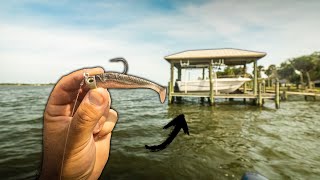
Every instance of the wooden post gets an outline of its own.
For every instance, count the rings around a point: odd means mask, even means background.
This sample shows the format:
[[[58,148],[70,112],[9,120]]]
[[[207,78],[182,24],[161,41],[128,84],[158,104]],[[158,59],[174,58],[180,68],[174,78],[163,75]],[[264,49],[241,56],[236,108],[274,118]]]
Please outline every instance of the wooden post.
[[[210,62],[209,67],[209,75],[210,89],[210,105],[213,105],[214,104],[213,95],[213,89],[212,74],[212,62]]]
[[[203,68],[202,75],[202,80],[205,80],[205,68]]]
[[[306,94],[304,97],[305,101],[308,101],[308,96]]]
[[[262,84],[260,81],[258,84],[258,105],[261,106],[262,106]]]
[[[168,104],[171,104],[172,103],[171,90],[171,84],[169,80],[168,85],[168,93],[167,91],[168,95]]]
[[[288,96],[287,95],[287,91],[285,90],[283,90],[282,96],[281,100],[285,100],[283,101],[287,100]]]
[[[202,80],[205,80],[205,68],[202,68]],[[200,97],[200,101],[202,105],[203,104],[205,99],[204,97]]]
[[[245,95],[247,92],[246,93],[247,89],[247,82],[245,82],[243,87],[243,91]],[[247,72],[246,64],[244,64],[243,72],[244,74],[244,78],[246,78],[246,70]]]
[[[243,93],[246,94],[247,92],[247,83],[246,81],[243,85]],[[246,64],[244,64],[243,69],[244,78],[246,78]],[[243,99],[244,104],[246,104],[246,98]]]
[[[257,68],[257,60],[254,60],[254,74],[253,89],[253,94],[256,95],[257,95],[257,78],[258,80],[257,73],[258,75]]]
[[[180,81],[181,81],[181,74],[182,68],[181,67],[177,68],[178,70],[178,75],[177,80]],[[181,102],[182,98],[183,97],[177,97],[177,96],[171,99],[174,101]],[[173,87],[173,93],[174,91],[174,85]]]
[[[170,104],[174,101],[172,101],[173,97],[172,99],[172,94],[174,91],[174,85],[173,87],[174,79],[174,65],[172,61],[170,64],[171,65],[170,70],[170,77],[169,88],[168,103],[169,104]]]
[[[205,99],[205,97],[200,97],[200,100],[202,104],[204,103]]]
[[[306,101],[310,101],[308,100],[312,99],[315,101],[316,101],[316,96],[310,95],[306,95],[304,96]]]
[[[275,104],[277,109],[281,108],[280,107],[280,92],[279,81],[280,80],[276,79],[275,92]]]

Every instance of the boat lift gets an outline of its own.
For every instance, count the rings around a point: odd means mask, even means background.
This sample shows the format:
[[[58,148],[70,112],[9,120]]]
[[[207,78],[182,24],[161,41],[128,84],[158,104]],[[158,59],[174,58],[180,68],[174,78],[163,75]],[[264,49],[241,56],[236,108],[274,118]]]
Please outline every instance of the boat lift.
[[[261,83],[258,84],[257,69],[257,61],[262,58],[267,54],[263,52],[252,51],[239,49],[226,48],[228,49],[213,49],[195,50],[185,51],[178,53],[166,56],[165,60],[170,63],[170,81],[168,87],[168,103],[170,104],[174,102],[175,97],[197,97],[208,98],[211,105],[215,104],[214,103],[214,99],[223,98],[227,98],[232,99],[236,98],[251,99],[258,105],[262,105],[265,98],[266,99],[274,99],[275,101],[276,107],[279,107],[279,94],[277,90],[275,90],[275,94],[266,93],[262,93],[262,88],[263,84]],[[227,94],[219,93],[219,79],[216,75],[216,71],[213,70],[213,67],[229,66],[239,65],[242,66],[245,74],[247,68],[247,64],[250,64],[253,63],[253,68],[254,70],[252,82],[252,92],[247,91],[246,82],[243,87],[243,93],[239,94]],[[205,69],[209,69],[209,84],[210,88],[206,91],[202,91],[198,92],[193,91],[190,85],[191,81],[185,77],[185,82],[186,88],[182,91],[176,91],[174,87],[174,72],[176,68],[178,71],[178,76],[177,80],[181,82],[181,77],[182,69],[185,69],[183,74],[187,74],[189,68],[203,69],[203,78]],[[278,87],[276,84],[276,88]]]

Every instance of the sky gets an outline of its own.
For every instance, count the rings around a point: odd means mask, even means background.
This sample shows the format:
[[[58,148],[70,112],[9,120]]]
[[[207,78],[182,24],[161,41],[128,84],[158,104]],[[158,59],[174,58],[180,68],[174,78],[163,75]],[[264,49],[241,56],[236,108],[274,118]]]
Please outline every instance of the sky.
[[[264,1],[236,0],[215,1],[199,0],[195,1],[189,0],[161,0],[95,1],[83,0],[71,1],[63,0],[59,1],[39,0],[0,0],[0,83],[50,83],[55,82],[63,75],[84,67],[102,66],[106,70],[122,72],[122,64],[110,63],[109,59],[116,57],[124,57],[129,62],[129,69],[128,73],[146,78],[164,85],[169,81],[169,63],[164,60],[164,56],[187,50],[196,49],[234,48],[266,52],[267,56],[258,61],[259,65],[279,64],[287,59],[319,51],[320,47],[320,1],[316,0],[303,1],[293,0],[285,0],[281,1],[273,0]]]

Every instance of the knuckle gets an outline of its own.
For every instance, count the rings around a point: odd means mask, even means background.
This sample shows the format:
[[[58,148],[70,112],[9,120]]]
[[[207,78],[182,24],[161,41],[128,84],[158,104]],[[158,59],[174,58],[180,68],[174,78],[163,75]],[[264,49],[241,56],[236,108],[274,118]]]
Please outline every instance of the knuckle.
[[[96,117],[97,111],[96,113],[94,109],[87,106],[85,107],[81,106],[79,107],[78,116],[78,123],[77,123],[80,129],[81,128],[82,128],[89,125],[93,123]]]
[[[117,111],[116,111],[112,109],[110,109],[110,112],[109,112],[112,118],[113,117],[114,119],[118,119],[118,115]]]
[[[114,114],[115,117],[118,117],[118,112],[114,110],[112,110]]]

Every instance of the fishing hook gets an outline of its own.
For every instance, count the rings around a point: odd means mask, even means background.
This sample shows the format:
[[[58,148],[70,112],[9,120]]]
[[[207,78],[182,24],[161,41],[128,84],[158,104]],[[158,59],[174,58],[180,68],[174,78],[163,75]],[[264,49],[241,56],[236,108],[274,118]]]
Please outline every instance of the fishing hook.
[[[122,62],[124,66],[124,72],[123,70],[122,74],[127,74],[128,69],[128,65],[127,61],[123,58],[121,57],[116,58],[110,59],[110,62]]]
[[[87,85],[92,89],[93,89],[97,88],[96,81],[94,76],[90,76],[88,73],[84,73],[84,79]],[[122,62],[124,66],[124,71],[121,73],[126,75],[128,70],[128,65],[127,61],[123,58],[121,57],[116,58],[110,59],[110,62]]]

